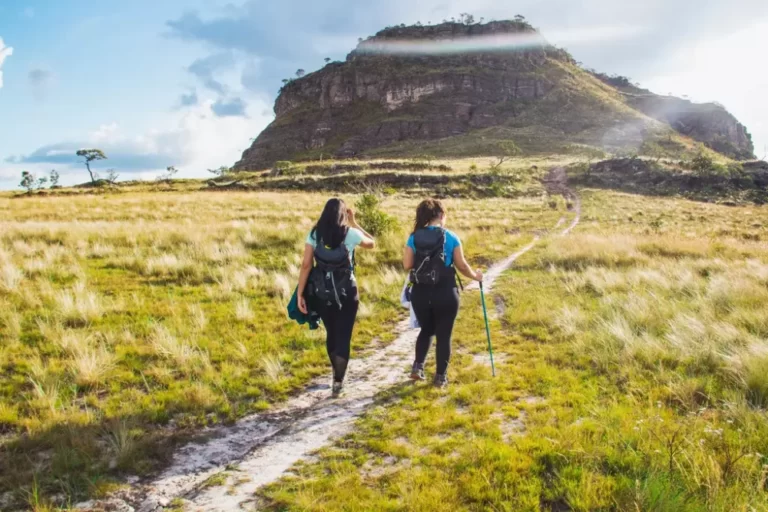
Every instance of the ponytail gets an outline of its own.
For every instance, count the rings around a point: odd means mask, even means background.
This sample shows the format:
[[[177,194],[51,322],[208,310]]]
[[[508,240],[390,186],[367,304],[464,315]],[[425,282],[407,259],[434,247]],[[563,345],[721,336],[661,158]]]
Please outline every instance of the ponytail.
[[[445,214],[445,210],[441,202],[436,199],[427,199],[422,201],[417,208],[413,232],[426,227],[431,223],[440,217]]]

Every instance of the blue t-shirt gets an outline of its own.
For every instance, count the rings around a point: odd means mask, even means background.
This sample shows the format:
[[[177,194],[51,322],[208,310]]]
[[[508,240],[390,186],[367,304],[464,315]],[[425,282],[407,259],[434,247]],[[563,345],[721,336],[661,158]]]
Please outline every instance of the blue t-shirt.
[[[461,242],[458,236],[450,230],[445,229],[445,244],[444,249],[446,266],[450,267],[453,263],[453,257],[455,248],[461,246]],[[411,248],[415,253],[416,251],[413,234],[411,234],[407,242],[407,246]],[[437,226],[430,226],[426,229],[439,229]]]
[[[344,242],[349,252],[350,257],[354,259],[354,252],[356,247],[365,239],[365,235],[358,229],[350,227],[344,240]],[[312,246],[314,249],[316,246],[316,241],[311,230],[308,235],[305,243]]]

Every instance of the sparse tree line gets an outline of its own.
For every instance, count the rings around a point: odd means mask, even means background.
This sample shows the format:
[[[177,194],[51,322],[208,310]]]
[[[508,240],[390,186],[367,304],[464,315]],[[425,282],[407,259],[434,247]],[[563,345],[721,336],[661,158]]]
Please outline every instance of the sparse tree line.
[[[482,24],[486,21],[484,17],[475,18],[474,14],[468,13],[460,13],[458,18],[456,17],[447,18],[442,20],[442,24],[450,23],[459,24],[468,26],[478,24]],[[295,73],[295,77],[289,78],[285,78],[281,80],[283,85],[280,90],[287,85],[297,79],[303,78],[307,74],[306,70],[299,68]],[[518,24],[530,27],[525,17],[519,14],[514,16],[513,21]],[[403,24],[385,27],[385,30],[390,30],[396,28],[407,28],[407,24]],[[415,26],[420,27],[433,25],[431,20],[424,24],[420,21],[416,21]],[[325,56],[324,61],[326,65],[330,63],[332,59]],[[364,39],[360,36],[357,43],[363,43]],[[495,21],[493,18],[491,22]]]
[[[441,23],[444,24],[451,23],[455,24],[468,25],[483,24],[486,18],[482,17],[476,18],[472,13],[460,13],[458,17],[444,18]],[[519,14],[514,16],[513,21],[519,24],[528,24],[525,17]],[[390,30],[396,28],[407,28],[407,24],[402,24],[398,25],[390,26],[385,27],[385,30]],[[414,24],[419,27],[432,25],[432,20],[425,23],[418,21]],[[495,19],[491,19],[490,22],[496,21]]]
[[[26,171],[22,171],[21,176],[22,178],[19,186],[26,189],[30,193],[34,190],[41,190],[50,182],[50,188],[58,188],[58,183],[60,176],[56,170],[51,170],[48,176],[43,176],[38,178],[36,174]]]
[[[106,169],[106,174],[103,179],[96,170],[91,168],[92,162],[109,159],[101,149],[78,149],[76,156],[82,158],[82,162],[85,166],[90,178],[90,183],[95,186],[116,184],[120,176],[114,168]],[[51,189],[59,189],[60,173],[54,169],[45,176],[38,177],[34,172],[22,171],[19,186],[29,193],[44,189],[47,185]],[[179,171],[175,166],[168,166],[163,173],[156,177],[156,181],[168,183],[172,182]],[[217,169],[208,169],[208,171],[216,176],[223,176],[231,171],[230,167],[223,166]]]

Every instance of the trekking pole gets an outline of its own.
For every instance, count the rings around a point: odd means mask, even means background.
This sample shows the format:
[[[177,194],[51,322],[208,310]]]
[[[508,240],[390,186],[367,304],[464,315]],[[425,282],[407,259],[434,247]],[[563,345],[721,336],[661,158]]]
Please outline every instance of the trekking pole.
[[[494,363],[492,347],[488,318],[486,305],[483,284],[481,280],[480,284],[481,298],[484,316],[485,321],[485,325],[488,343],[488,347],[492,369],[492,374],[495,378],[495,367]]]

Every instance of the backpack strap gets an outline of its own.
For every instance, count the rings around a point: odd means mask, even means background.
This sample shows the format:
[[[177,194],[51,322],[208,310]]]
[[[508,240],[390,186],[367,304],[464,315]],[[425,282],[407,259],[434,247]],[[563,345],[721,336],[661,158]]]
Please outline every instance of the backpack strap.
[[[458,285],[459,290],[463,292],[464,288],[459,272],[455,269],[455,262],[452,256],[451,264],[445,269],[453,269],[453,273],[455,277],[455,280]],[[441,227],[439,228],[443,235],[443,250],[444,258],[447,262],[448,256],[446,249],[447,241],[447,230]]]

